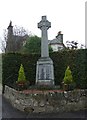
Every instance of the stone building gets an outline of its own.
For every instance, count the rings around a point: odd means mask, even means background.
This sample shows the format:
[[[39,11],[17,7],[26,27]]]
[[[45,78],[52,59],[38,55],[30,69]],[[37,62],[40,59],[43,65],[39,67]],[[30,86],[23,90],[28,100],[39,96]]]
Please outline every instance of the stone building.
[[[8,29],[7,39],[6,46],[6,53],[11,52],[19,52],[21,48],[25,43],[28,36],[28,35],[21,36],[19,35],[14,35],[13,30],[12,22],[10,20],[10,23],[7,29]]]
[[[65,48],[65,46],[63,42],[63,33],[62,35],[61,31],[59,31],[55,39],[51,40],[48,41],[48,44],[52,47],[53,51],[57,51],[61,50]]]
[[[8,29],[7,39],[6,46],[6,53],[11,52],[20,52],[20,51],[22,47],[26,42],[26,40],[28,36],[29,35],[25,35],[27,34],[20,36],[22,35],[14,35],[12,23],[12,21],[10,21],[10,23],[7,29]],[[52,40],[48,40],[48,44],[52,47],[53,51],[57,51],[61,50],[65,48],[65,45],[63,43],[63,33],[62,35],[61,31],[59,31],[56,37],[54,37],[56,38]]]

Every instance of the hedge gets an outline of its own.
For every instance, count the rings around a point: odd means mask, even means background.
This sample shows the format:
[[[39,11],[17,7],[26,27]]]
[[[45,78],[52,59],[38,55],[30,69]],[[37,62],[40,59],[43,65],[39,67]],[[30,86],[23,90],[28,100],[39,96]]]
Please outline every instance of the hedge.
[[[68,65],[69,67],[70,65],[71,72],[72,70],[72,74],[74,81],[75,81],[78,88],[87,88],[87,49],[81,49],[79,50],[74,50],[64,51],[54,52],[50,54],[50,56],[54,63],[54,69],[55,81],[55,85],[61,85],[61,83],[63,80],[65,71]],[[13,53],[10,53],[6,54],[2,54],[3,70],[2,76],[3,80],[3,84],[6,84],[10,86],[14,86],[14,85],[18,78],[18,71],[20,67],[21,64],[23,64],[25,72],[26,78],[29,81],[30,85],[35,85],[36,69],[36,63],[40,56],[39,54],[25,54]]]

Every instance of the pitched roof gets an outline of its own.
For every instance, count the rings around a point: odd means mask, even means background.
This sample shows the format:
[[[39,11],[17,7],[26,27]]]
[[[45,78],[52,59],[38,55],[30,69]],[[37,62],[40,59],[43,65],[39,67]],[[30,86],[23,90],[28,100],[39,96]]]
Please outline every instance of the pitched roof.
[[[48,40],[48,44],[63,44],[61,41],[55,38],[56,39],[50,40]]]

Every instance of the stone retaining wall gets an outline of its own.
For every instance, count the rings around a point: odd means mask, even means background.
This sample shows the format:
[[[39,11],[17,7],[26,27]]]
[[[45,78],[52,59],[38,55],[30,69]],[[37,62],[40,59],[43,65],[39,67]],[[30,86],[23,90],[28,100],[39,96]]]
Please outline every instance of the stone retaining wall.
[[[10,101],[13,106],[22,111],[31,112],[41,113],[42,112],[55,112],[74,111],[81,110],[87,108],[87,88],[86,90],[82,90],[66,91],[68,92],[64,91],[65,92],[61,91],[53,92],[54,91],[43,92],[43,91],[40,93],[24,93],[21,91],[17,91],[7,86],[5,86],[5,91],[4,96]]]

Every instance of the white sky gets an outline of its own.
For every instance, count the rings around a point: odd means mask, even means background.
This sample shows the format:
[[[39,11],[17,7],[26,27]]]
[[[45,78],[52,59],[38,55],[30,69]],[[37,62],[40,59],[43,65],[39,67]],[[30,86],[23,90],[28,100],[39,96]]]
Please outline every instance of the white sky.
[[[67,40],[71,41],[74,40],[82,44],[85,44],[85,0],[0,0],[0,38],[2,38],[3,32],[3,30],[7,28],[10,21],[11,19],[14,27],[14,25],[25,27],[23,28],[27,29],[36,35],[40,37],[41,36],[41,32],[40,29],[37,28],[37,23],[41,20],[41,16],[46,15],[47,15],[47,19],[51,22],[51,27],[48,31],[48,39],[51,40],[57,35],[58,31],[62,31],[62,32],[64,35],[64,42],[65,44]]]

